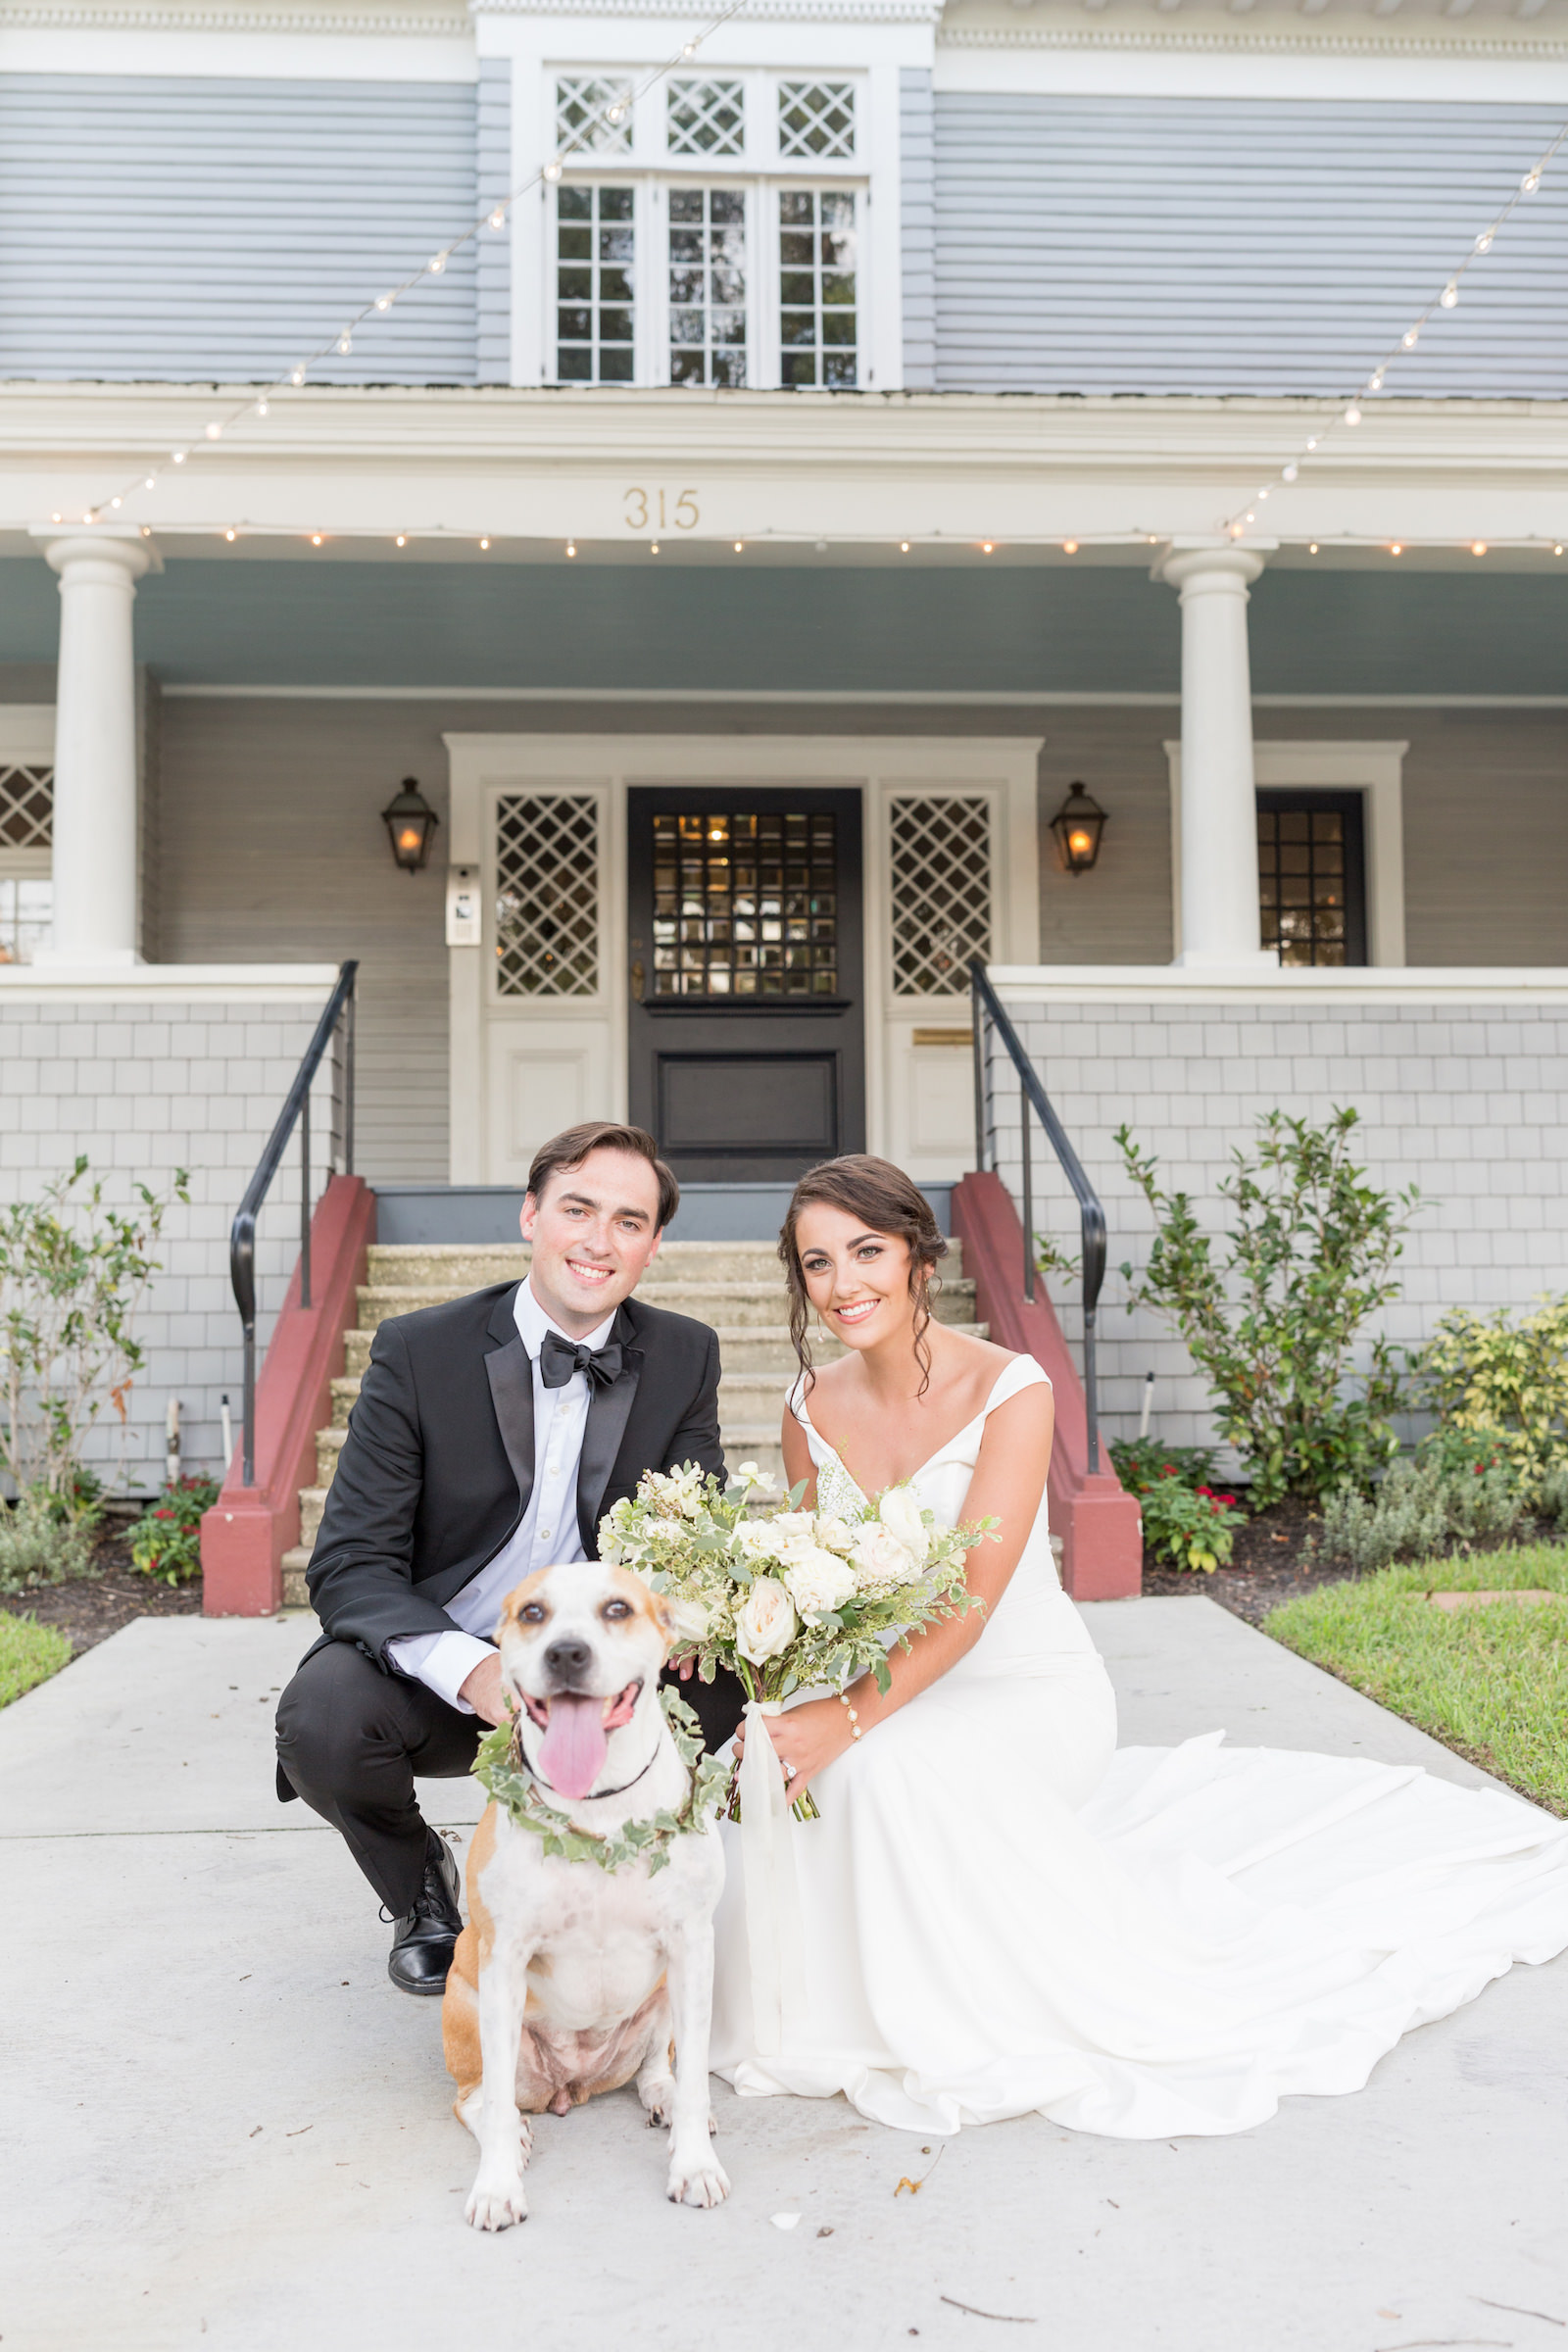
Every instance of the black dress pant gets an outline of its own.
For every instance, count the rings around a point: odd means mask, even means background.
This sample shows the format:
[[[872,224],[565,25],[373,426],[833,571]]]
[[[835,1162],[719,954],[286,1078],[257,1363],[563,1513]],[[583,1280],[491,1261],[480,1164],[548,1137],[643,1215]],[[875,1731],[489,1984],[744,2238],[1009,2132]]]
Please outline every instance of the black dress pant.
[[[488,1728],[476,1716],[454,1709],[422,1683],[379,1670],[352,1643],[334,1641],[305,1660],[281,1695],[277,1716],[277,1752],[282,1774],[301,1799],[341,1833],[363,1872],[390,1913],[411,1912],[422,1881],[428,1836],[416,1799],[415,1777],[461,1778],[470,1771],[479,1740]]]
[[[422,1683],[380,1670],[353,1643],[333,1641],[305,1660],[281,1695],[276,1722],[281,1795],[286,1786],[343,1836],[358,1864],[387,1909],[396,1916],[411,1912],[422,1880],[427,1833],[416,1799],[415,1777],[461,1778],[470,1771],[479,1740],[489,1729],[476,1716],[454,1709]],[[716,1750],[734,1731],[744,1705],[744,1691],[735,1678],[722,1669],[710,1686],[694,1678],[677,1688],[698,1713],[707,1745]]]

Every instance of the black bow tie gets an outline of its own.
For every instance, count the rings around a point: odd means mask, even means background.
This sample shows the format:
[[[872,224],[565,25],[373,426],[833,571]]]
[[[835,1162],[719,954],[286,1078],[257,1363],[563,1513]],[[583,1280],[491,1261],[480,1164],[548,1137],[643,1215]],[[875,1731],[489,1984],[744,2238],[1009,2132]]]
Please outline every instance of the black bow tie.
[[[621,1345],[613,1340],[596,1351],[583,1343],[573,1344],[550,1330],[544,1336],[539,1358],[543,1383],[549,1390],[564,1387],[579,1372],[586,1374],[591,1384],[606,1387],[612,1385],[620,1376],[623,1358]]]

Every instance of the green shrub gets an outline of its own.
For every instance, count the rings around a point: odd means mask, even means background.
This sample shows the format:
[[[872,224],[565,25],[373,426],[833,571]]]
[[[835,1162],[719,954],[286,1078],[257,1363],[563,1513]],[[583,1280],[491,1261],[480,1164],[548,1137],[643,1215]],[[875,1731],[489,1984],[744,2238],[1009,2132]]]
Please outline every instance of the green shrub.
[[[1539,1507],[1542,1517],[1561,1533],[1568,1534],[1568,1456],[1564,1456],[1554,1463],[1543,1479],[1539,1496]]]
[[[1325,1498],[1319,1549],[1324,1556],[1347,1560],[1357,1573],[1376,1571],[1396,1561],[1439,1556],[1457,1546],[1497,1542],[1522,1530],[1533,1513],[1496,1434],[1446,1429],[1424,1441],[1415,1458],[1394,1463],[1371,1494],[1348,1489]]]
[[[220,1489],[216,1480],[187,1475],[174,1484],[166,1484],[158,1499],[130,1529],[131,1557],[136,1568],[174,1587],[200,1574],[200,1525],[202,1514],[216,1503]]]
[[[1540,1307],[1511,1323],[1507,1309],[1486,1317],[1462,1308],[1443,1316],[1434,1337],[1416,1360],[1422,1394],[1446,1423],[1459,1430],[1495,1434],[1526,1494],[1534,1498],[1568,1446],[1568,1297],[1544,1299]]]
[[[1145,1546],[1154,1555],[1179,1568],[1210,1573],[1230,1560],[1234,1547],[1234,1529],[1247,1520],[1232,1494],[1216,1493],[1207,1482],[1212,1475],[1214,1448],[1161,1448],[1152,1439],[1112,1442],[1108,1449],[1122,1486],[1140,1499]]]
[[[42,1489],[34,1488],[24,1493],[11,1508],[0,1502],[0,1592],[12,1592],[89,1575],[93,1570],[97,1509],[75,1513]]]
[[[38,1624],[31,1616],[0,1610],[0,1708],[8,1704],[60,1670],[73,1656],[69,1638],[55,1628]]]
[[[1221,1436],[1236,1446],[1250,1476],[1252,1505],[1259,1510],[1292,1492],[1316,1500],[1344,1486],[1365,1486],[1398,1448],[1389,1417],[1400,1400],[1400,1383],[1388,1342],[1373,1339],[1365,1371],[1352,1376],[1351,1350],[1368,1317],[1399,1296],[1394,1267],[1402,1250],[1402,1234],[1421,1202],[1415,1187],[1395,1196],[1370,1184],[1348,1156],[1356,1111],[1343,1107],[1321,1127],[1275,1111],[1263,1115],[1254,1157],[1236,1151],[1234,1171],[1219,1187],[1233,1213],[1220,1263],[1184,1192],[1161,1191],[1155,1158],[1144,1156],[1124,1125],[1115,1138],[1129,1175],[1153,1211],[1157,1233],[1142,1277],[1124,1264],[1134,1302],[1150,1305],[1177,1330],[1210,1384]]]

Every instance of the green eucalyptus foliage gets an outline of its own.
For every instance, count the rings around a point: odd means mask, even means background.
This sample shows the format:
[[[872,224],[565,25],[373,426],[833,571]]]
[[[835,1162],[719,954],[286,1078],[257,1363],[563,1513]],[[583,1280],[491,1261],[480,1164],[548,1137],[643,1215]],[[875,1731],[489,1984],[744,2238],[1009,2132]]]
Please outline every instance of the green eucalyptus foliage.
[[[1568,1459],[1568,1297],[1544,1299],[1539,1307],[1513,1321],[1505,1309],[1488,1317],[1457,1308],[1443,1317],[1416,1366],[1424,1398],[1454,1429],[1483,1435],[1502,1449],[1525,1494],[1537,1498],[1544,1480]]]
[[[101,1179],[87,1179],[87,1157],[44,1185],[40,1199],[0,1207],[0,1467],[36,1520],[60,1515],[78,1526],[84,1517],[81,1449],[88,1431],[108,1404],[125,1421],[127,1396],[144,1359],[132,1323],[158,1260],[152,1255],[171,1202],[137,1184],[138,1206],[122,1211],[104,1205]],[[182,1169],[173,1178],[173,1196],[188,1202],[187,1177]]]
[[[666,1685],[657,1693],[679,1755],[690,1776],[686,1796],[677,1812],[662,1808],[649,1818],[627,1820],[618,1831],[606,1834],[579,1829],[570,1822],[568,1803],[549,1801],[522,1759],[515,1721],[498,1726],[479,1743],[472,1772],[491,1799],[501,1805],[514,1823],[539,1837],[545,1856],[573,1863],[590,1862],[611,1875],[629,1864],[642,1864],[651,1878],[667,1866],[672,1838],[707,1830],[729,1791],[731,1765],[703,1751],[697,1714]]]
[[[1142,1152],[1125,1125],[1115,1135],[1128,1173],[1153,1212],[1157,1233],[1141,1276],[1124,1264],[1134,1302],[1150,1305],[1177,1330],[1209,1382],[1221,1437],[1236,1446],[1250,1479],[1251,1506],[1261,1509],[1292,1493],[1316,1499],[1348,1485],[1363,1486],[1398,1449],[1389,1417],[1400,1401],[1400,1383],[1387,1340],[1371,1340],[1365,1369],[1352,1373],[1351,1349],[1368,1318],[1398,1296],[1402,1234],[1421,1203],[1416,1187],[1396,1195],[1373,1186],[1350,1160],[1350,1138],[1359,1114],[1346,1106],[1320,1126],[1274,1110],[1261,1117],[1255,1152],[1234,1152],[1234,1169],[1218,1188],[1232,1210],[1231,1231],[1216,1240],[1202,1231],[1188,1193],[1160,1189],[1157,1160]]]

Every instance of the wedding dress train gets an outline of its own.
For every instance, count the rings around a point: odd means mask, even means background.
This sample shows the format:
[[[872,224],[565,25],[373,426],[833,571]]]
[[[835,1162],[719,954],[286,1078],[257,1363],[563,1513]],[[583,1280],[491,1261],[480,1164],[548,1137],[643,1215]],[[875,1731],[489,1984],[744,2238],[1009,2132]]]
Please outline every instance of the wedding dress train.
[[[1356,2090],[1402,2034],[1467,2003],[1516,1960],[1542,1962],[1568,1946],[1568,1827],[1502,1791],[1463,1789],[1418,1770],[1283,1750],[1227,1748],[1218,1730],[1170,1749],[1115,1748],[1114,1696],[1084,1622],[1056,1580],[1044,1501],[1015,1574],[977,1642],[957,1665],[816,1778],[821,1820],[790,1828],[803,1927],[802,1977],[775,2054],[757,2047],[739,1834],[726,1826],[730,1871],[718,1918],[712,2066],[742,2094],[844,2095],[870,2120],[937,2134],[1037,2109],[1061,2125],[1121,2138],[1241,2132],[1272,2115],[1284,2095]],[[941,1522],[959,1521],[989,1413],[1044,1373],[1026,1356],[1005,1367],[981,1414],[928,1461],[911,1483]],[[810,1418],[799,1388],[791,1397],[817,1467],[820,1507],[857,1513],[865,1499]]]

